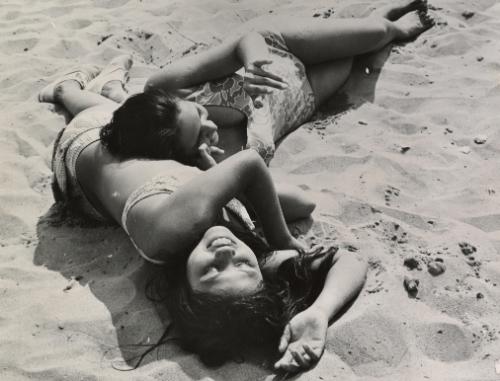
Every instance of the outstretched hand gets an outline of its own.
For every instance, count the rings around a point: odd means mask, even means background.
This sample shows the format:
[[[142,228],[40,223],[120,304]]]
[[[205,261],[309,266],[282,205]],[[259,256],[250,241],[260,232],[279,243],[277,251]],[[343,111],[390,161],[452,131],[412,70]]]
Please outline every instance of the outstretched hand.
[[[312,306],[293,317],[287,325],[281,338],[279,346],[279,351],[283,355],[274,365],[275,368],[289,372],[296,372],[310,367],[319,360],[322,355],[324,350],[328,325],[328,316],[320,309]]]
[[[260,60],[255,60],[245,66],[244,86],[245,91],[252,97],[255,108],[261,108],[263,105],[263,96],[267,94],[271,93],[272,89],[277,89],[281,90],[285,89],[289,86],[282,77],[271,72],[265,67],[273,62],[271,59],[258,59]]]

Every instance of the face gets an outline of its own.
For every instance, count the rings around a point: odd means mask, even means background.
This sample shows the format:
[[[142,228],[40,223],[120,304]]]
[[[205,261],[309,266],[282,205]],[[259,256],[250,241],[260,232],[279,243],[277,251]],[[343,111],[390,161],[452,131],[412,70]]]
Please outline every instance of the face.
[[[262,283],[263,279],[256,256],[248,246],[233,235],[231,231],[221,226],[216,226],[207,230],[199,243],[189,256],[187,263],[187,278],[191,288],[195,291],[219,295],[247,295],[258,290]]]
[[[215,123],[208,119],[209,115],[207,109],[199,104],[192,102],[183,100],[178,103],[179,111],[177,118],[178,131],[176,137],[176,143],[179,148],[180,153],[187,159],[195,159],[198,155],[198,148],[201,144],[205,143],[210,146],[217,145],[219,137]]]

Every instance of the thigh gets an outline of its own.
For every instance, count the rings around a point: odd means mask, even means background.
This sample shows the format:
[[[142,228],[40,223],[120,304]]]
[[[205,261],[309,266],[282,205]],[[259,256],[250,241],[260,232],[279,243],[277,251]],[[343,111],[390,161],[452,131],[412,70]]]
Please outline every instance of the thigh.
[[[378,46],[387,33],[386,20],[378,18],[350,19],[327,19],[289,18],[277,18],[274,25],[281,33],[291,52],[307,65],[314,64],[351,57],[371,51]]]
[[[314,65],[310,65],[306,67],[306,70],[309,81],[315,97],[316,106],[318,107],[335,94],[346,81],[351,71],[352,63],[352,58],[347,58],[345,59],[332,61]]]
[[[281,207],[286,221],[288,222],[292,222],[296,220],[309,217],[315,208],[315,204],[307,195],[303,190],[296,186],[283,183],[275,183],[276,189]]]

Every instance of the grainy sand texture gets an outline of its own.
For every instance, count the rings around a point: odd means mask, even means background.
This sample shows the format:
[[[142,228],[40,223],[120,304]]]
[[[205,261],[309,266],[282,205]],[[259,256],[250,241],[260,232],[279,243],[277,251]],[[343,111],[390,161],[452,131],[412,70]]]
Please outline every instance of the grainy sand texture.
[[[365,288],[350,309],[329,328],[326,352],[316,367],[293,378],[300,380],[409,380],[459,381],[500,380],[494,362],[500,360],[500,111],[500,4],[495,0],[434,0],[430,9],[438,24],[411,43],[391,45],[379,53],[357,58],[348,84],[310,122],[286,138],[271,166],[276,178],[301,186],[319,203],[307,235],[312,239],[336,241],[365,257],[371,266]],[[263,358],[229,363],[215,370],[204,367],[196,357],[170,342],[149,353],[136,371],[121,371],[114,368],[134,364],[137,356],[160,338],[168,320],[166,312],[147,299],[144,291],[148,270],[119,227],[95,225],[72,216],[52,204],[50,159],[53,140],[67,121],[52,105],[38,103],[36,95],[43,86],[66,69],[84,63],[103,65],[118,54],[133,53],[134,62],[129,89],[138,92],[148,75],[177,57],[198,52],[222,39],[245,21],[267,13],[325,18],[361,16],[385,1],[261,0],[23,0],[3,0],[0,9],[0,381],[43,380],[280,380]]]

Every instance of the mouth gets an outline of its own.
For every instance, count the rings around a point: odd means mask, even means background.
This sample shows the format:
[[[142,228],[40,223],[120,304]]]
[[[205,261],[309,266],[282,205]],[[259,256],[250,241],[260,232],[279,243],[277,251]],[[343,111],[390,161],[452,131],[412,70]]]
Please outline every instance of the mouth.
[[[216,237],[210,241],[207,246],[210,249],[217,249],[223,247],[235,247],[235,243],[230,239],[225,237]]]

